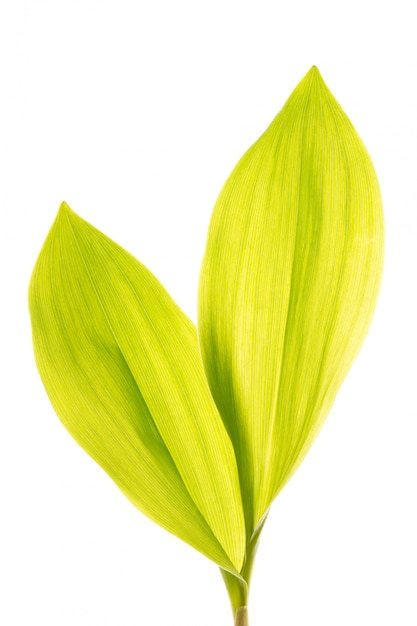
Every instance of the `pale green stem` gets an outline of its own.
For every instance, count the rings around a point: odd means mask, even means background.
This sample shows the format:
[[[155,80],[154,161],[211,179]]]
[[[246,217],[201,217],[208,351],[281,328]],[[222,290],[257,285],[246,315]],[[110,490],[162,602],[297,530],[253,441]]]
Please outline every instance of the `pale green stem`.
[[[255,557],[262,529],[266,520],[267,514],[263,519],[252,536],[248,544],[246,554],[246,561],[240,573],[242,578],[239,578],[222,569],[221,571],[229,596],[231,603],[235,621],[234,626],[248,626],[248,610],[247,606],[248,602],[249,586]]]

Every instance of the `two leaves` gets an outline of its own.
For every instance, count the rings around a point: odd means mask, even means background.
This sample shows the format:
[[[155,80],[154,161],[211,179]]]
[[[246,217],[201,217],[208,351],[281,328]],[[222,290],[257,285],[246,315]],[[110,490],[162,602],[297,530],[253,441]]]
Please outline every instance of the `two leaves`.
[[[31,282],[29,299],[37,366],[53,406],[67,429],[141,511],[237,577],[244,571],[251,537],[256,536],[272,502],[303,458],[322,425],[340,385],[360,347],[370,323],[380,283],[383,251],[383,223],[380,193],[372,163],[352,125],[324,83],[316,67],[299,84],[269,128],[241,159],[221,192],[212,217],[199,288],[199,338],[195,328],[156,279],[144,266],[63,204],[36,263]]]

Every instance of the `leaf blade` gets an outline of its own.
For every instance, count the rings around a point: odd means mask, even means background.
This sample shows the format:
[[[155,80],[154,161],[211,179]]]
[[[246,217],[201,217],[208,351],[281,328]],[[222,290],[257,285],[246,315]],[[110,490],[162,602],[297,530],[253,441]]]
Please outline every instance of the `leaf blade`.
[[[38,367],[54,407],[66,426],[85,449],[93,456],[137,506],[155,521],[186,541],[220,564],[236,572],[244,558],[243,518],[233,449],[209,392],[200,360],[195,328],[149,271],[126,252],[76,215],[64,203],[36,264],[30,287],[30,303],[35,351]]]
[[[379,188],[371,160],[352,125],[324,83],[317,69],[313,67],[291,95],[285,106],[262,136],[239,161],[220,194],[213,213],[201,274],[199,296],[199,332],[204,364],[212,392],[236,449],[249,535],[253,532],[273,500],[298,465],[324,421],[340,385],[359,349],[370,323],[381,279],[383,250],[383,220]]]

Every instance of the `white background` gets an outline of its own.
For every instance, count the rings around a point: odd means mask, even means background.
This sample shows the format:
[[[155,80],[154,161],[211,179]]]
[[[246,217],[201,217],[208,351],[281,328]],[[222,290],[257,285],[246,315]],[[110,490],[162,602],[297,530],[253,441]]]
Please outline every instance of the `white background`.
[[[61,200],[137,256],[156,274],[185,311],[195,320],[197,282],[209,218],[216,196],[236,161],[267,126],[301,78],[314,63],[350,117],[373,157],[384,196],[387,236],[384,282],[373,327],[323,430],[305,462],[273,506],[260,547],[251,596],[251,626],[417,625],[416,466],[416,351],[417,52],[413,2],[241,1],[70,1],[0,1],[0,139],[2,416],[1,421],[1,582],[0,623],[6,626],[161,626],[226,626],[233,623],[222,581],[215,565],[146,519],[121,494],[106,475],[70,438],[52,411],[33,362],[26,296],[31,270]]]

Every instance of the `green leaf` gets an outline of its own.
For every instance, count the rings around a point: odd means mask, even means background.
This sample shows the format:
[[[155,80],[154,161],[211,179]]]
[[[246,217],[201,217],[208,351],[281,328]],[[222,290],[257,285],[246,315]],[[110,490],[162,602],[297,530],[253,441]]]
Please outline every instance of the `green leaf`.
[[[277,495],[304,457],[326,418],[336,394],[362,343],[370,324],[380,284],[383,256],[383,222],[381,197],[375,172],[369,156],[351,123],[314,66],[296,88],[281,111],[258,141],[253,145],[236,166],[218,198],[210,226],[199,291],[199,333],[203,359],[211,390],[234,445],[238,463],[248,536],[253,532]]]
[[[245,531],[236,460],[231,442],[210,393],[203,369],[195,328],[152,274],[129,254],[74,213],[63,203],[38,259],[31,280],[29,298],[35,354],[38,368],[51,402],[64,425],[78,442],[105,470],[132,502],[150,518],[197,549],[224,568],[236,574],[242,565],[245,551]]]

